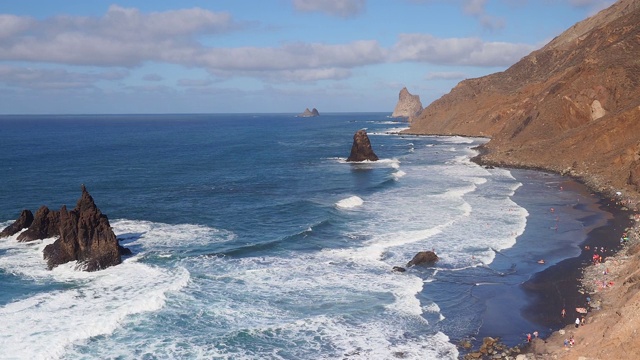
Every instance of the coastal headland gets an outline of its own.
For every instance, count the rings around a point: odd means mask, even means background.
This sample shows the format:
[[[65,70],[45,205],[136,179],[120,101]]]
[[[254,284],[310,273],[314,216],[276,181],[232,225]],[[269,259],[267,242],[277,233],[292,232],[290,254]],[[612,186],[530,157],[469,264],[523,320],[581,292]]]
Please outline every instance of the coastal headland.
[[[572,298],[571,311],[564,316],[574,317],[576,307],[588,311],[577,327],[571,318],[565,321],[568,326],[543,339],[534,337],[526,355],[521,355],[520,359],[640,359],[640,339],[635,331],[640,325],[640,246],[638,216],[640,205],[640,97],[640,65],[637,59],[640,52],[640,0],[619,0],[608,8],[570,28],[543,47],[526,56],[505,71],[474,79],[464,80],[448,93],[425,108],[419,116],[413,117],[408,134],[483,136],[491,139],[479,149],[480,155],[473,160],[482,165],[543,170],[569,176],[587,185],[591,191],[603,200],[601,204],[615,215],[607,226],[594,230],[585,243],[580,257],[561,262],[534,277],[526,286],[548,292],[565,291],[564,298]],[[603,260],[587,267],[596,247],[620,248],[617,254],[607,253]],[[543,299],[535,305],[541,315],[556,312],[558,304]]]

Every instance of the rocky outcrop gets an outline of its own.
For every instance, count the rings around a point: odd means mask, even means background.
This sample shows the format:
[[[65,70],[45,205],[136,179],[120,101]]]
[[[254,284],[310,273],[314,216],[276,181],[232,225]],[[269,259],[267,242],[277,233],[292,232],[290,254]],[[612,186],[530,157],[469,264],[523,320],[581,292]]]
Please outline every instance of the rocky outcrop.
[[[34,219],[33,213],[29,210],[25,209],[21,213],[18,219],[10,225],[5,228],[0,234],[0,238],[8,237],[17,233],[24,229],[29,227],[32,223]]]
[[[314,108],[310,111],[307,107],[304,112],[296,116],[299,117],[314,117],[321,116],[316,108]]]
[[[64,205],[59,212],[59,238],[52,244],[46,246],[43,252],[49,269],[70,261],[77,261],[82,266],[83,270],[92,271],[103,269],[121,263],[121,249],[106,215],[102,214],[95,204],[91,196],[83,185],[81,197],[78,201],[74,210],[68,211]]]
[[[398,117],[411,118],[417,116],[421,113],[423,109],[422,104],[418,95],[411,95],[405,86],[399,93],[399,99],[393,112],[391,117],[398,118]]]
[[[370,141],[366,132],[366,130],[362,129],[357,131],[354,135],[353,139],[353,143],[350,155],[347,159],[348,162],[375,161],[379,160],[378,159],[377,155],[373,152]]]
[[[43,206],[38,209],[32,222],[28,229],[23,232],[18,236],[17,240],[23,242],[55,237],[59,235],[59,212],[51,210],[46,206]]]
[[[640,140],[640,66],[637,59],[640,52],[640,0],[620,0],[609,8],[586,20],[577,24],[540,49],[531,53],[503,72],[461,82],[447,94],[426,107],[420,115],[412,120],[408,133],[449,135],[484,136],[492,139],[482,147],[482,155],[476,160],[483,164],[543,169],[576,177],[594,189],[606,193],[637,192],[636,167],[632,165],[638,156],[637,145]]]
[[[407,267],[418,265],[425,265],[430,266],[435,264],[439,259],[437,255],[432,251],[421,251],[416,254],[412,259],[412,260],[407,263]]]

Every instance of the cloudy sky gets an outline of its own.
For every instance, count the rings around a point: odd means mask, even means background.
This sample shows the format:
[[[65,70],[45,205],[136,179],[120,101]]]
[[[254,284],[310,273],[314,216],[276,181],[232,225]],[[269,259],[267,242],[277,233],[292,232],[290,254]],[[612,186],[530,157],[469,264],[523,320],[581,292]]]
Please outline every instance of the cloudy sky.
[[[607,0],[239,0],[127,1],[117,2],[97,0],[23,0],[3,1],[0,7],[0,114],[159,113],[298,112],[315,106],[320,112],[371,111],[392,112],[400,89],[405,86],[426,105],[446,93],[461,80],[503,70],[533,50],[539,48],[570,26],[612,3]]]

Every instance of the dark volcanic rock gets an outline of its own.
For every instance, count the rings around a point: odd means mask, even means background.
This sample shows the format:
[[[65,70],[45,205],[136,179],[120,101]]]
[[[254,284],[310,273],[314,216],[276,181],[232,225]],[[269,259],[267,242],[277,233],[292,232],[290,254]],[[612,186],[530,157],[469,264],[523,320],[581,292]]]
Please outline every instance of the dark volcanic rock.
[[[431,265],[435,264],[438,260],[439,259],[437,255],[432,251],[421,251],[414,256],[412,260],[408,262],[407,266],[410,267],[416,265],[420,265],[422,264],[427,265]]]
[[[0,238],[7,237],[15,234],[21,231],[22,229],[27,228],[33,223],[34,217],[31,211],[24,209],[21,213],[18,219],[13,223],[5,228],[0,234]]]
[[[358,162],[367,160],[372,161],[377,161],[378,159],[377,155],[373,151],[371,147],[370,141],[367,135],[366,130],[362,129],[357,131],[354,135],[353,139],[354,139],[350,155],[347,159],[348,162]]]
[[[43,252],[49,268],[50,269],[67,262],[76,260],[82,264],[84,270],[91,271],[99,270],[121,263],[121,252],[120,247],[106,215],[102,214],[95,204],[93,199],[83,185],[82,194],[74,210],[68,211],[64,205],[59,212],[60,226],[60,237],[52,244],[46,246]]]
[[[54,237],[59,235],[59,212],[51,210],[46,206],[43,206],[38,209],[32,222],[28,229],[26,230],[17,237],[18,241],[25,242],[48,238]]]

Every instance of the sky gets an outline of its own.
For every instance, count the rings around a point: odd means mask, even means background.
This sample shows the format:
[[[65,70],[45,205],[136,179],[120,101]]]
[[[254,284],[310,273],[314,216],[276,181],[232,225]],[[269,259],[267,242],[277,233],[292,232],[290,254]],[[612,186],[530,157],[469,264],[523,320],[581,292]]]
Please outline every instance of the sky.
[[[458,82],[504,70],[532,51],[541,47],[574,24],[612,4],[614,0],[235,0],[183,1],[22,0],[2,2],[0,6],[0,114],[259,113],[300,113],[306,108],[316,108],[321,112],[392,112],[403,87],[420,96],[423,107],[449,92]]]

